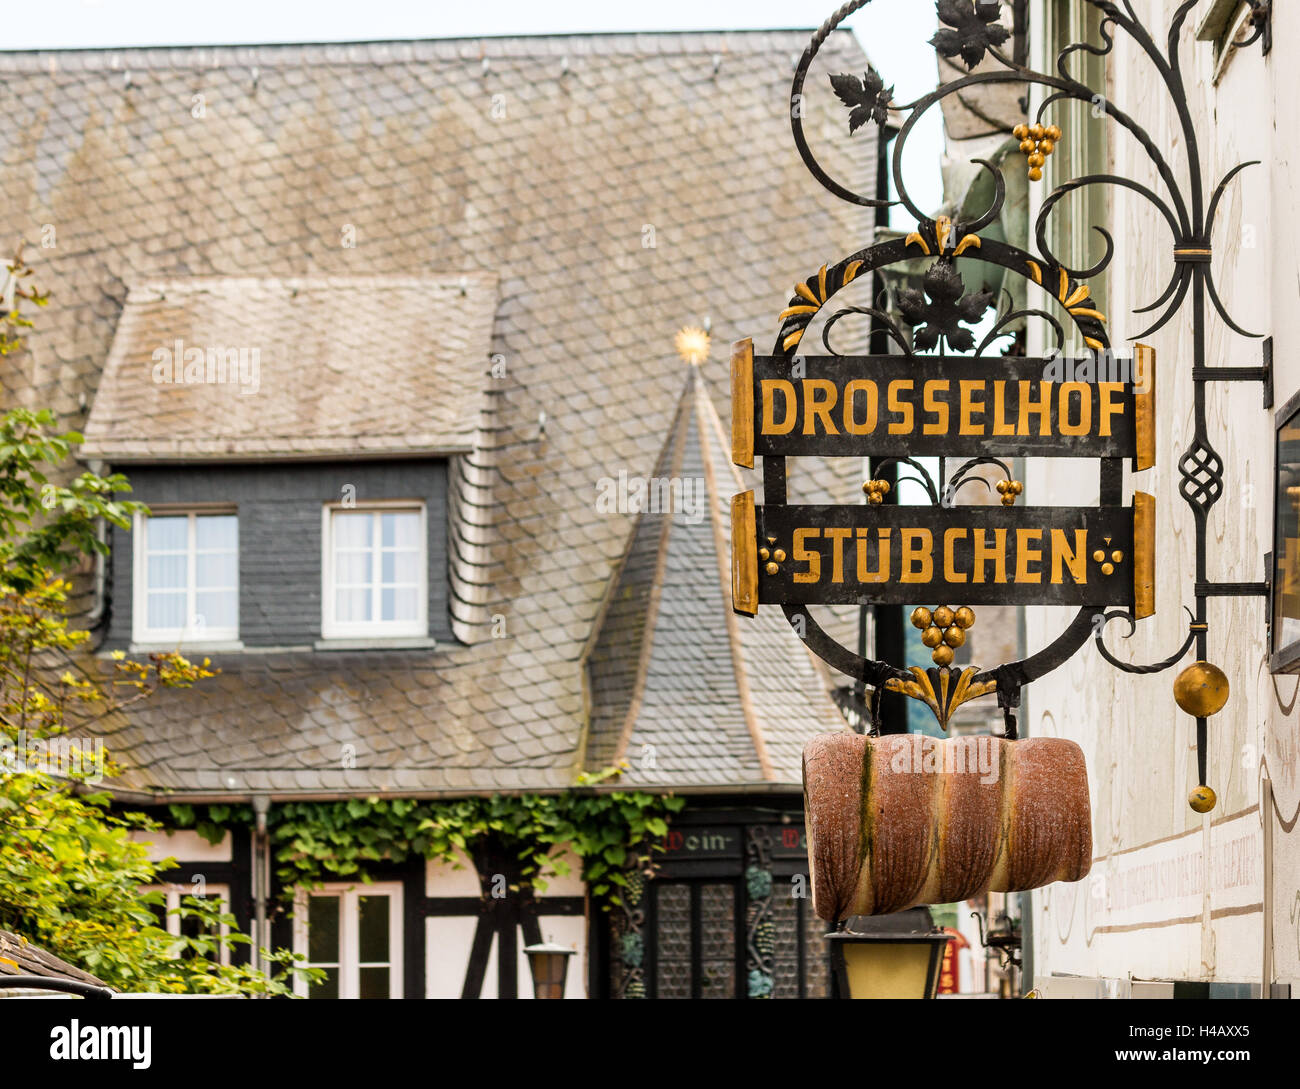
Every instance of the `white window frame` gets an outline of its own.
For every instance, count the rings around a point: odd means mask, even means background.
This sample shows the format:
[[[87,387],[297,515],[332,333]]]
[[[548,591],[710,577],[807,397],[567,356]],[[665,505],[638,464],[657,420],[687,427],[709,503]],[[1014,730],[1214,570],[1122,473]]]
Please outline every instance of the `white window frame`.
[[[223,883],[205,884],[203,896],[184,884],[169,882],[170,883],[141,886],[139,890],[143,893],[158,891],[164,893],[166,914],[164,928],[167,933],[180,938],[182,918],[175,911],[180,908],[182,899],[188,895],[200,899],[217,899],[221,914],[230,914],[230,887]],[[218,959],[222,965],[229,965],[231,948],[224,942],[219,948]],[[228,924],[222,923],[219,929],[221,937],[227,937],[230,933]]]
[[[300,887],[295,890],[293,951],[307,958],[309,949],[307,916],[308,897],[336,896],[340,899],[339,928],[338,995],[340,999],[355,999],[359,997],[360,967],[383,965],[360,964],[359,959],[359,921],[358,898],[364,896],[388,896],[389,907],[389,999],[404,998],[403,965],[404,961],[403,906],[403,884],[399,882],[375,882],[368,884],[328,882],[318,888],[306,889]],[[310,988],[302,976],[295,976],[294,989],[298,996],[307,997]]]
[[[375,639],[411,637],[428,637],[428,568],[429,564],[427,512],[423,500],[385,500],[345,505],[341,503],[326,503],[322,509],[322,639]],[[333,532],[333,514],[337,514],[403,512],[419,513],[420,558],[418,564],[417,614],[415,619],[398,621],[339,622],[336,618],[335,572]],[[381,593],[380,570],[372,570],[374,592],[377,599]],[[372,556],[378,553],[378,542],[372,538]],[[375,519],[375,535],[380,533],[381,520]]]
[[[174,645],[187,641],[192,644],[239,644],[239,558],[240,552],[238,514],[234,508],[205,509],[169,509],[160,506],[148,515],[136,512],[133,527],[133,592],[132,643],[143,645]],[[228,516],[236,518],[235,577],[236,624],[232,627],[195,626],[189,622],[196,614],[196,518],[202,516]],[[187,547],[186,626],[178,629],[152,629],[148,627],[148,522],[155,517],[184,517],[188,518]]]

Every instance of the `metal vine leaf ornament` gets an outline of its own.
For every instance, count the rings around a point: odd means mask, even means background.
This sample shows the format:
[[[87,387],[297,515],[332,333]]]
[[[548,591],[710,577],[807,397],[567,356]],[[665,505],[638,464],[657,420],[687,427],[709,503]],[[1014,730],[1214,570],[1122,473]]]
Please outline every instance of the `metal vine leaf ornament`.
[[[988,288],[966,295],[962,279],[951,259],[941,259],[925,273],[922,289],[903,289],[898,294],[898,308],[909,325],[916,327],[913,341],[915,349],[928,350],[936,347],[941,336],[950,348],[961,352],[975,348],[974,334],[959,323],[976,324],[992,304],[995,293]]]
[[[1001,6],[996,0],[971,4],[968,0],[939,0],[936,6],[938,17],[947,26],[936,33],[930,42],[941,55],[949,59],[959,57],[973,70],[983,59],[987,50],[1004,44],[1010,36],[1010,31],[1000,24]]]
[[[849,120],[851,134],[870,120],[881,126],[887,121],[889,105],[893,97],[893,87],[885,88],[883,80],[873,67],[869,67],[861,80],[850,74],[831,75],[831,86],[843,104],[851,109]]]
[[[1180,35],[1196,0],[1181,3],[1160,39],[1142,24],[1128,1],[1079,0],[1100,14],[1100,44],[1074,42],[1058,52],[1054,71],[1040,73],[1010,58],[1000,50],[1011,35],[996,1],[939,0],[935,50],[972,70],[909,103],[895,103],[881,73],[833,74],[830,88],[847,110],[850,135],[871,122],[884,126],[891,110],[903,117],[890,159],[895,201],[860,194],[824,170],[805,138],[802,108],[790,110],[794,144],[812,176],[834,196],[863,207],[903,206],[917,222],[913,232],[858,249],[795,284],[770,357],[755,356],[750,341],[738,342],[733,355],[733,461],[752,468],[755,453],[763,457],[763,506],[748,491],[733,499],[733,606],[749,616],[763,603],[779,604],[808,649],[870,689],[871,733],[878,733],[881,693],[896,690],[929,706],[943,727],[965,701],[996,693],[1010,740],[1015,739],[1022,688],[1063,664],[1092,638],[1104,659],[1130,674],[1167,670],[1194,648],[1198,662],[1180,675],[1175,699],[1197,721],[1199,785],[1189,801],[1199,812],[1214,807],[1214,793],[1206,784],[1206,719],[1226,701],[1227,679],[1207,661],[1209,596],[1267,595],[1267,583],[1215,583],[1207,577],[1207,517],[1223,490],[1223,463],[1208,434],[1204,387],[1210,382],[1260,380],[1271,405],[1271,341],[1265,341],[1263,368],[1207,366],[1206,323],[1211,308],[1234,333],[1255,338],[1230,317],[1215,287],[1210,236],[1221,198],[1245,162],[1209,185],[1187,99],[1179,53]],[[1140,343],[1119,382],[1101,371],[1113,359],[1105,314],[1095,307],[1089,282],[1111,264],[1116,244],[1103,225],[1093,226],[1105,250],[1089,267],[1073,268],[1053,252],[1047,235],[1051,218],[1066,195],[1094,186],[1122,187],[1143,196],[1171,229],[1172,273],[1155,299],[1135,312],[1157,315],[1133,340],[1150,338],[1192,302],[1194,431],[1179,461],[1180,491],[1194,518],[1196,579],[1187,638],[1176,652],[1155,665],[1124,664],[1104,645],[1103,628],[1115,618],[1134,624],[1154,612],[1154,498],[1139,491],[1123,503],[1123,458],[1143,470],[1155,461],[1154,351]],[[1134,138],[1156,169],[1160,192],[1131,178],[1102,173],[1069,178],[1041,200],[1030,250],[980,233],[999,217],[1007,192],[1002,170],[991,161],[975,160],[990,176],[995,194],[983,213],[959,219],[928,216],[908,192],[901,166],[907,140],[924,114],[950,96],[997,83],[1042,88],[1032,115],[999,129],[1022,155],[1033,184],[1057,145],[1071,137],[1052,114],[1059,102],[1080,101]],[[964,639],[964,627],[934,625],[934,616],[1002,602],[1076,605],[1078,613],[1054,642],[1023,659],[988,668],[954,667],[947,632]],[[809,604],[910,604],[928,592],[938,599],[920,626],[940,632],[933,669],[866,658],[835,641],[808,612]],[[928,494],[933,509],[885,504],[887,481],[866,481],[866,502],[855,507],[799,507],[788,504],[786,456],[872,456],[905,465]],[[1180,132],[1180,169],[1128,111],[1071,73],[1072,61],[1111,55],[1117,33],[1125,35],[1151,62],[1153,78],[1171,102]],[[1094,508],[1016,507],[1022,486],[999,457],[1088,456],[1098,461],[1100,506]],[[1087,348],[1078,381],[1041,382],[1044,361],[984,354],[1028,318],[1045,323],[1063,350],[1070,330]],[[898,291],[895,307],[840,304],[835,297],[861,279],[917,257],[932,259],[919,287]],[[1021,278],[1042,301],[998,314],[978,346],[972,331],[996,301],[979,270],[992,267]],[[842,357],[829,345],[832,326],[852,316],[866,317],[895,350],[888,356]],[[813,36],[795,71],[790,102],[797,107],[813,60],[833,30],[870,0],[848,0]],[[976,479],[975,466],[1001,466],[1000,507],[954,507],[954,491]],[[888,432],[877,423],[902,408],[896,396],[913,383],[927,391],[915,414],[944,410],[942,435],[895,414]],[[804,335],[818,321],[826,357],[805,355]],[[758,568],[757,543],[791,558]],[[917,456],[940,456],[938,482]],[[946,457],[967,458],[947,482]],[[1115,420],[1114,434],[1095,424]],[[1267,39],[1262,19],[1255,38]]]

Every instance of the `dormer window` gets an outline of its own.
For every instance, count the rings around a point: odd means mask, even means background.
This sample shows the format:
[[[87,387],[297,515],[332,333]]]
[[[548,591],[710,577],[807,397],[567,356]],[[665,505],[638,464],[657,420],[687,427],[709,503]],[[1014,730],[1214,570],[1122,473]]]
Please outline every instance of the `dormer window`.
[[[425,510],[423,503],[387,503],[349,507],[329,504],[324,510],[323,539],[323,601],[322,634],[324,639],[340,639],[427,635],[427,568]]]
[[[157,512],[137,517],[132,639],[139,644],[225,643],[239,640],[238,516],[232,511]]]

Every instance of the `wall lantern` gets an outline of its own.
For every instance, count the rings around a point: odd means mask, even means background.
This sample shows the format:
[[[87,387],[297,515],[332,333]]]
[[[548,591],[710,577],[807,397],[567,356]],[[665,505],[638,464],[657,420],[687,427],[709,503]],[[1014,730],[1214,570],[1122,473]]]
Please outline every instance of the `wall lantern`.
[[[935,997],[943,954],[951,935],[934,927],[928,909],[919,907],[895,914],[871,919],[865,931],[840,930],[827,934],[835,997],[845,999],[929,999]]]
[[[528,957],[534,984],[534,993],[536,999],[564,999],[569,958],[574,955],[575,950],[552,943],[544,943],[525,947],[523,951]]]

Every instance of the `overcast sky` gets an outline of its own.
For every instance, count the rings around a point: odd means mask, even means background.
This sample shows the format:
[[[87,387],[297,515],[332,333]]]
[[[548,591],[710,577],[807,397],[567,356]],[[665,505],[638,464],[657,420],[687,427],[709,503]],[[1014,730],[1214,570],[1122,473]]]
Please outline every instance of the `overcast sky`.
[[[837,0],[599,0],[230,0],[9,0],[0,27],[0,49],[79,48],[161,45],[380,40],[493,35],[747,28],[814,28],[839,6]],[[935,55],[926,43],[937,25],[933,5],[924,0],[874,0],[847,21],[900,101],[912,99],[932,87],[936,78]],[[906,176],[910,190],[925,208],[937,207],[941,197],[938,162],[942,139],[936,110],[930,124],[910,138]]]

